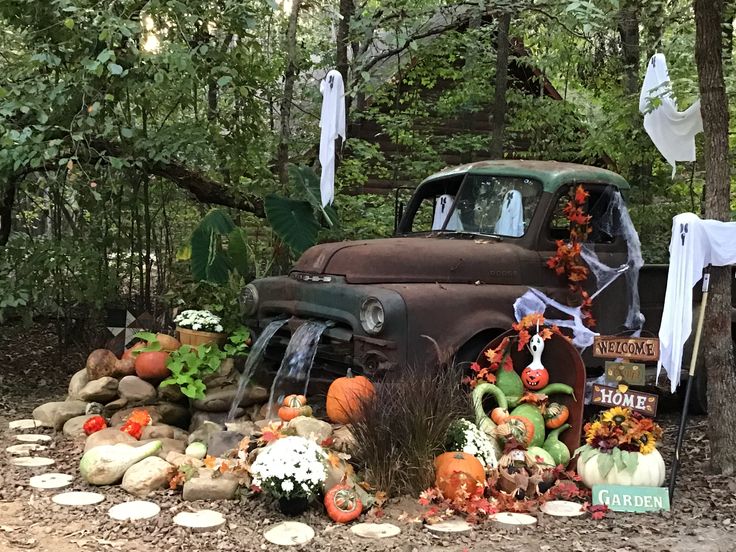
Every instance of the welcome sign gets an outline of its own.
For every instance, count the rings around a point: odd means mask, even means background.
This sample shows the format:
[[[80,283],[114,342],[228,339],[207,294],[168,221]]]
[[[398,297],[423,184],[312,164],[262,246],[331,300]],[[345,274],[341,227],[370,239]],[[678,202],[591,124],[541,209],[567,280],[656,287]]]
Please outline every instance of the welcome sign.
[[[594,357],[600,358],[615,359],[620,358],[628,360],[647,361],[656,361],[659,357],[659,340],[656,338],[640,338],[609,336],[598,336],[594,337],[593,352]]]
[[[668,490],[662,487],[627,486],[619,485],[594,485],[592,492],[593,505],[606,505],[610,510],[621,512],[633,512],[640,513],[647,512],[670,511],[670,504]]]

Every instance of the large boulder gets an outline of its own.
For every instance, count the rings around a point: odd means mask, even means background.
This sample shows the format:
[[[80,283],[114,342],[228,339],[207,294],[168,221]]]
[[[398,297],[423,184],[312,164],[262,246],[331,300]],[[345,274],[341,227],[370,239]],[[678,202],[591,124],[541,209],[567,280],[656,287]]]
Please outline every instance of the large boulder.
[[[288,425],[289,429],[294,430],[297,435],[302,437],[311,439],[319,443],[321,443],[331,436],[332,430],[331,424],[313,417],[298,416],[290,421]]]
[[[157,456],[151,456],[144,459],[130,467],[125,473],[122,480],[122,486],[124,490],[133,495],[140,497],[146,496],[152,492],[166,487],[175,470],[174,466]]]
[[[233,385],[219,388],[208,388],[203,399],[193,401],[193,407],[197,410],[209,412],[227,412],[231,408],[237,392],[237,386]],[[268,390],[264,387],[257,385],[248,385],[245,390],[243,397],[239,402],[239,407],[246,407],[253,404],[262,403],[268,400],[269,394]]]
[[[63,425],[72,418],[85,414],[87,403],[80,400],[68,400],[70,401],[52,402],[43,404],[34,409],[32,417],[45,426],[51,427],[58,431],[62,429]]]
[[[126,399],[129,404],[148,404],[154,402],[157,397],[157,392],[155,387],[148,382],[136,376],[130,375],[122,378],[119,383],[118,390],[118,394],[121,398]]]
[[[212,434],[224,431],[225,427],[210,421],[205,421],[198,429],[190,433],[188,439],[188,443],[201,442],[206,444]]]
[[[80,399],[90,402],[96,402],[105,403],[114,400],[118,395],[118,380],[110,376],[103,377],[89,381],[79,393]]]
[[[196,468],[200,468],[204,466],[203,461],[199,459],[179,452],[172,451],[167,454],[165,460],[171,464],[178,469],[182,466],[188,466]]]
[[[162,423],[182,428],[187,428],[189,424],[191,417],[189,409],[181,405],[169,403],[159,403],[159,404],[143,407],[135,407],[122,409],[114,413],[111,418],[111,424],[114,426],[122,425],[131,413],[138,408],[143,408],[148,412],[152,420],[152,424],[158,424]]]
[[[177,385],[171,385],[163,386],[159,385],[157,389],[158,400],[162,402],[166,402],[180,404],[188,404],[189,400],[182,392]]]
[[[98,446],[107,445],[112,445],[120,443],[131,444],[131,445],[137,443],[136,439],[127,433],[122,431],[116,427],[111,428],[107,428],[94,433],[87,437],[84,450],[86,452],[89,450]]]
[[[106,417],[111,417],[115,413],[120,410],[128,406],[128,400],[122,397],[114,400],[106,404],[103,411]]]
[[[199,469],[197,475],[186,481],[183,487],[183,499],[188,501],[201,500],[228,500],[235,499],[238,487],[238,481],[227,474],[222,475],[209,469]]]
[[[238,448],[239,445],[245,436],[242,433],[230,431],[219,431],[210,434],[206,443],[208,455],[216,457],[223,457],[230,451]]]
[[[71,377],[68,389],[68,400],[81,400],[79,393],[90,381],[86,368],[78,371]]]
[[[63,434],[68,437],[73,438],[85,437],[86,435],[83,429],[84,424],[91,418],[97,415],[93,414],[87,415],[77,416],[66,421],[63,426]]]
[[[192,415],[191,422],[189,428],[190,433],[196,431],[200,428],[207,422],[213,423],[223,427],[223,429],[228,417],[228,412],[209,412],[195,411]],[[241,407],[236,410],[236,418],[240,417],[244,411]]]
[[[241,418],[239,419],[236,419],[231,422],[226,422],[225,426],[227,430],[240,433],[246,436],[250,436],[258,430],[254,422]]]
[[[235,383],[239,376],[239,374],[235,369],[234,363],[233,359],[229,358],[223,361],[218,369],[214,373],[205,375],[202,380],[208,389],[221,388]]]

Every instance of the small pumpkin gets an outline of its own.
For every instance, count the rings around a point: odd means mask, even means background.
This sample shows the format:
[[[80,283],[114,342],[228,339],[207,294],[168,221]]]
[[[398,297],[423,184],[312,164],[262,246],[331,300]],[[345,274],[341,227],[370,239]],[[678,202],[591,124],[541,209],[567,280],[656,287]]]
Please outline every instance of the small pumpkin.
[[[302,406],[307,406],[307,398],[303,395],[299,395],[293,394],[285,397],[282,403],[284,407],[285,406],[296,408]]]
[[[307,405],[296,407],[285,406],[281,406],[278,411],[278,415],[281,420],[287,422],[292,420],[297,417],[302,416],[311,417],[313,413],[312,408]]]
[[[142,379],[157,380],[163,380],[171,374],[166,365],[170,353],[163,351],[147,351],[138,354],[135,359],[135,367],[136,375]]]
[[[353,376],[349,369],[347,375],[334,380],[328,389],[326,401],[326,409],[327,415],[333,422],[345,424],[351,423],[360,417],[363,404],[371,399],[374,395],[375,389],[372,383],[364,376]]]
[[[476,457],[464,452],[446,452],[435,458],[435,485],[446,499],[452,500],[461,499],[474,493],[478,485],[485,483],[485,471],[481,463]]]
[[[506,421],[510,417],[507,409],[501,407],[497,407],[492,410],[491,415],[491,419],[496,425],[500,425]]]
[[[504,440],[513,438],[524,446],[528,446],[531,444],[535,434],[535,428],[533,423],[528,418],[520,416],[511,416],[502,424],[498,426],[497,431],[498,436]]]
[[[533,368],[529,366],[522,371],[521,377],[524,387],[532,391],[537,391],[547,386],[549,382],[549,372],[544,368]]]
[[[147,346],[146,342],[140,341],[129,348],[125,350],[121,358],[121,359],[126,360],[131,359],[129,360],[134,360],[137,353],[135,352]]]
[[[567,406],[559,403],[550,403],[546,408],[543,413],[545,421],[545,427],[549,429],[556,429],[562,426],[568,420],[570,412]]]
[[[339,484],[330,489],[326,494],[324,500],[325,507],[328,515],[332,520],[338,523],[347,523],[356,519],[361,515],[363,508],[362,502],[358,497],[356,492],[351,486]]]

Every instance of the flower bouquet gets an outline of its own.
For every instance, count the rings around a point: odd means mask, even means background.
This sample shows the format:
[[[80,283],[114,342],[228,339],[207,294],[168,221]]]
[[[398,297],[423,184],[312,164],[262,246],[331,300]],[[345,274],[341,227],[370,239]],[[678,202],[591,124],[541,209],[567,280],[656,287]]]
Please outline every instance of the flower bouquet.
[[[310,503],[323,488],[326,479],[325,452],[320,446],[308,439],[296,436],[290,436],[278,439],[261,451],[250,468],[254,487],[269,494],[278,501],[280,510],[287,515],[295,515],[304,511]]]
[[[228,337],[223,333],[223,328],[220,318],[209,311],[205,310],[193,310],[184,310],[175,317],[174,321],[177,325],[177,329],[181,343],[195,347],[202,344],[212,344],[223,345]]]
[[[661,486],[665,476],[665,466],[661,455],[656,448],[656,442],[662,437],[662,429],[653,420],[627,408],[615,407],[600,413],[597,420],[585,425],[586,444],[575,451],[578,455],[577,470],[587,487],[591,487],[596,484],[608,484],[650,486]]]

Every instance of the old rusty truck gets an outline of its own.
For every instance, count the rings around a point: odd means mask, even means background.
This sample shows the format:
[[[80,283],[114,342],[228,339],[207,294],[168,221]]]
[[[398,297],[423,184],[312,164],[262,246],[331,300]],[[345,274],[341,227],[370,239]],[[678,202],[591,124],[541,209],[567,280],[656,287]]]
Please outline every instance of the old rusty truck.
[[[611,227],[611,190],[624,192],[630,187],[623,177],[605,169],[559,162],[502,160],[473,163],[440,171],[421,182],[399,216],[394,238],[317,244],[304,253],[288,275],[259,279],[247,284],[241,297],[247,323],[258,335],[274,318],[287,320],[269,342],[263,363],[273,369],[279,362],[294,331],[306,321],[322,321],[328,325],[317,346],[313,377],[328,379],[345,374],[347,367],[375,378],[412,363],[434,362],[437,354],[433,339],[444,354],[453,355],[457,362],[474,360],[488,342],[509,328],[514,321],[513,303],[531,287],[565,303],[568,284],[544,264],[556,251],[556,240],[569,238],[569,221],[561,214],[572,188],[582,184],[589,193],[588,206],[593,231],[589,238],[600,261],[611,268],[624,265],[630,260],[625,237]],[[620,334],[630,306],[626,278],[619,278],[597,296],[592,306],[600,334]],[[645,266],[640,270],[641,310],[646,320],[644,330],[656,335],[660,324],[667,273],[667,265]],[[583,354],[589,378],[602,374],[604,360],[593,358],[589,350]],[[443,219],[436,220],[443,201],[451,204]],[[595,289],[595,279],[589,278],[590,289]],[[504,202],[516,204],[504,211]],[[704,386],[697,391],[704,400]]]

